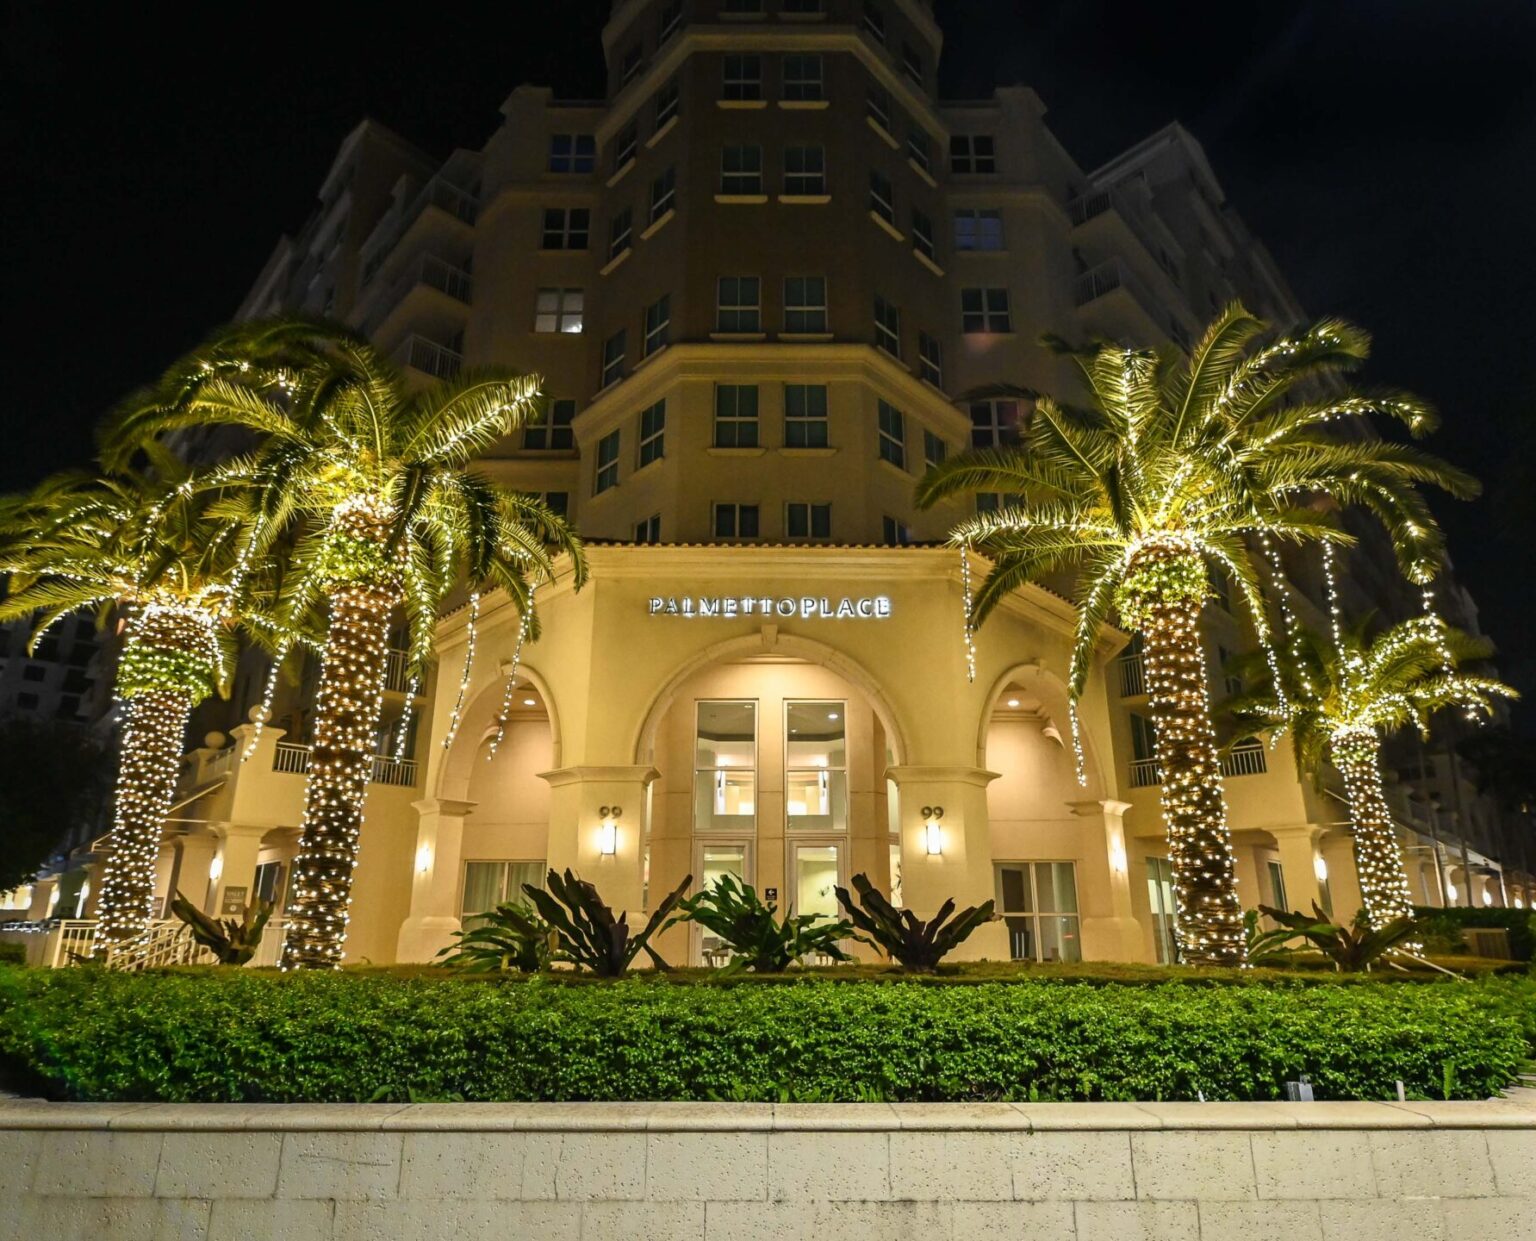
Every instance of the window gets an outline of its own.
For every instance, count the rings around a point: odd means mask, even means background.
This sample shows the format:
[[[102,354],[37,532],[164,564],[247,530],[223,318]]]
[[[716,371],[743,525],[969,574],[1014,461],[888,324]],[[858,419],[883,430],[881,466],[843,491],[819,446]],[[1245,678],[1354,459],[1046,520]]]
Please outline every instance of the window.
[[[968,334],[987,333],[1004,333],[1012,331],[1007,288],[964,288],[962,292],[962,331]]]
[[[910,529],[894,517],[884,516],[882,520],[882,542],[887,545],[896,546],[905,546],[912,542]]]
[[[632,209],[626,208],[612,218],[610,226],[610,239],[608,255],[610,261],[631,248],[632,242]]]
[[[892,226],[895,224],[894,197],[892,186],[888,177],[878,171],[872,171],[869,180],[869,208],[876,215]]]
[[[762,193],[762,150],[760,146],[725,146],[722,151],[721,194],[726,195],[758,195]]]
[[[1150,718],[1137,712],[1132,712],[1129,717],[1131,726],[1132,756],[1131,787],[1147,787],[1161,782],[1156,757],[1155,726]]]
[[[717,283],[717,331],[721,333],[747,334],[760,332],[760,280],[756,277],[720,277]]]
[[[820,14],[823,10],[823,0],[782,0],[781,8],[783,13],[808,14]]]
[[[638,457],[638,466],[643,467],[663,457],[666,408],[666,402],[663,398],[641,412],[639,426]]]
[[[589,173],[594,170],[596,161],[596,138],[590,134],[551,134],[548,170],[554,173]]]
[[[761,60],[757,55],[731,54],[724,57],[722,99],[738,101],[757,100],[763,98]]]
[[[635,527],[635,542],[642,544],[655,544],[660,542],[661,519],[660,514],[656,514],[637,523]]]
[[[791,146],[786,148],[784,154],[784,193],[788,196],[818,196],[826,194],[824,148],[818,146]]]
[[[670,294],[665,294],[645,310],[644,319],[644,336],[642,356],[648,357],[662,348],[669,342],[670,326]]]
[[[993,448],[1017,441],[1020,408],[1018,400],[1004,399],[970,401],[969,408],[972,430],[972,448]]]
[[[620,79],[621,86],[626,85],[638,75],[642,66],[643,54],[642,46],[637,42],[626,51],[622,59]]]
[[[905,442],[903,413],[882,399],[878,403],[878,452],[879,458],[901,469],[905,469]]]
[[[1266,867],[1270,890],[1270,903],[1273,908],[1289,911],[1291,907],[1288,900],[1282,864],[1276,860],[1267,860]]]
[[[763,11],[762,0],[721,0],[720,12],[725,13],[743,15],[760,15]]]
[[[594,494],[600,494],[618,485],[619,479],[619,460],[621,432],[617,428],[600,439],[597,446]]]
[[[757,746],[757,704],[750,700],[703,700],[696,703],[694,810],[695,831],[733,830],[755,834]],[[717,506],[717,512],[735,506]]]
[[[37,694],[28,692],[19,692],[16,697],[16,701],[18,708],[26,710],[34,710],[38,708],[39,704],[39,697]]]
[[[784,57],[783,66],[782,98],[787,101],[814,101],[823,99],[823,73],[821,56],[813,54],[793,54]]]
[[[572,424],[576,407],[575,399],[558,399],[549,402],[523,429],[523,448],[527,450],[555,450],[568,451],[574,448]]]
[[[680,93],[678,83],[674,79],[659,90],[655,100],[654,127],[659,131],[665,124],[676,116],[678,112]]]
[[[1244,691],[1244,684],[1241,676],[1226,670],[1232,659],[1232,652],[1223,646],[1217,645],[1216,671],[1223,676],[1224,687],[1226,696],[1230,698],[1241,695]]]
[[[891,130],[891,103],[889,95],[879,88],[869,88],[866,99],[866,113],[869,119],[873,121],[881,128],[888,132]]]
[[[925,332],[919,332],[919,367],[921,379],[942,390],[943,386],[942,344],[934,337]]]
[[[911,226],[915,251],[932,261],[935,257],[932,226],[932,220],[923,213],[914,208],[911,214]]]
[[[793,832],[843,833],[848,830],[847,751],[846,702],[839,700],[785,701],[785,799],[786,827]]]
[[[23,680],[30,682],[43,682],[46,678],[46,668],[39,664],[28,664],[23,669]]]
[[[650,200],[649,223],[653,224],[674,207],[676,192],[675,167],[669,167],[666,171],[652,181]]]
[[[880,6],[872,0],[866,0],[863,15],[863,29],[883,45],[886,38],[886,32],[884,14]]]
[[[1147,857],[1146,865],[1149,905],[1152,916],[1158,964],[1171,964],[1177,962],[1177,948],[1174,931],[1176,913],[1171,862],[1165,857]]]
[[[1002,509],[1017,506],[1022,502],[1022,495],[1015,493],[979,492],[975,498],[976,513],[996,512]]]
[[[601,386],[605,388],[623,376],[626,347],[626,331],[621,329],[606,340],[604,345],[601,378]]]
[[[924,66],[920,52],[909,43],[903,42],[901,58],[903,73],[916,85],[920,88],[924,86]]]
[[[590,211],[586,208],[547,208],[544,212],[543,223],[542,248],[546,250],[586,250],[588,245]]]
[[[827,332],[826,279],[821,276],[792,276],[785,279],[785,293],[784,332],[794,334],[814,334]]]
[[[909,132],[907,140],[907,152],[910,159],[925,173],[931,173],[931,152],[929,140],[924,134],[914,129]]]
[[[972,250],[995,251],[1004,249],[1001,216],[997,210],[968,209],[954,211],[954,245],[957,250]]]
[[[714,443],[715,447],[757,447],[759,443],[758,402],[758,388],[754,385],[716,385]]]
[[[784,390],[784,446],[796,448],[819,448],[828,446],[828,391],[825,385],[787,384]]]
[[[583,290],[563,288],[540,288],[536,298],[535,333],[580,333],[583,329]]]
[[[875,339],[876,345],[899,360],[901,356],[900,339],[900,314],[899,309],[877,294],[874,305]]]
[[[830,539],[830,503],[790,502],[786,508],[786,537],[801,539]]]
[[[461,902],[461,922],[467,930],[482,922],[482,916],[489,913],[502,903],[529,903],[523,885],[542,889],[547,871],[546,862],[539,861],[469,861],[465,863],[464,881]]]
[[[558,516],[564,519],[569,515],[569,493],[562,491],[543,492],[540,497],[545,505]]]
[[[793,912],[797,915],[811,915],[827,918],[836,918],[839,912],[834,889],[843,882],[841,862],[842,846],[835,843],[793,845]]]
[[[757,538],[759,529],[759,511],[757,505],[728,503],[714,505],[714,536],[721,538]]]
[[[253,887],[253,902],[265,901],[270,902],[276,907],[282,907],[284,864],[279,861],[269,861],[258,864],[255,869]]]
[[[995,172],[995,154],[993,137],[986,135],[972,135],[958,134],[951,137],[950,146],[950,156],[951,172],[959,174],[990,174]]]
[[[662,8],[659,19],[658,36],[657,40],[658,44],[663,43],[681,27],[683,18],[684,0],[670,0]]]
[[[944,440],[933,431],[924,429],[924,459],[925,467],[932,467],[943,463],[947,455],[947,446]]]
[[[632,122],[616,137],[613,155],[613,169],[617,171],[636,159],[638,148],[638,122]]]
[[[1017,960],[1076,962],[1082,960],[1074,864],[1069,862],[1025,862],[997,866],[998,908],[1004,919],[1009,935],[1011,958]]]

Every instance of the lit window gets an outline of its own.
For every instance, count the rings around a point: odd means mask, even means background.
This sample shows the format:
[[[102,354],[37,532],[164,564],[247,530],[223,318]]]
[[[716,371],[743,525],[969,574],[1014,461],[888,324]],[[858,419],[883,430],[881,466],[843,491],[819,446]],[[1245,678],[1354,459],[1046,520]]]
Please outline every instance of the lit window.
[[[577,402],[569,399],[557,399],[547,403],[530,422],[525,425],[523,433],[523,448],[527,450],[553,450],[568,451],[574,448],[572,424]]]
[[[626,85],[639,74],[643,59],[643,51],[640,44],[636,43],[629,48],[624,55],[621,66],[620,85]]]
[[[784,332],[794,334],[818,334],[827,332],[826,279],[821,276],[793,276],[785,278],[785,311]]]
[[[760,282],[758,277],[720,277],[717,283],[717,331],[723,333],[756,333],[760,331]]]
[[[582,289],[542,288],[537,291],[536,301],[535,332],[544,333],[580,333],[583,329],[583,312],[584,294]]]
[[[930,430],[924,430],[924,452],[925,466],[930,468],[943,463],[947,455],[947,445],[942,438]]]
[[[636,159],[638,148],[638,122],[632,122],[616,137],[613,153],[613,167],[615,172]]]
[[[674,79],[659,90],[655,102],[654,126],[658,130],[678,113],[680,91],[678,83]]]
[[[786,507],[786,537],[798,539],[827,539],[831,538],[830,523],[830,503],[790,502]]]
[[[818,196],[826,194],[824,147],[818,146],[791,146],[786,148],[784,154],[784,193],[789,196]]]
[[[626,348],[626,331],[621,329],[606,340],[604,346],[601,379],[601,386],[605,388],[623,377]]]
[[[670,167],[654,180],[651,187],[649,221],[653,224],[674,206],[676,192],[675,167]]]
[[[880,6],[872,0],[866,0],[863,12],[863,29],[883,45],[886,38],[886,30],[884,14]]]
[[[901,469],[905,469],[905,438],[903,413],[882,399],[878,403],[878,452],[879,458]]]
[[[954,211],[954,242],[956,250],[972,250],[995,251],[1004,249],[1001,216],[997,210],[968,209]]]
[[[874,318],[875,342],[877,346],[899,360],[901,356],[900,337],[900,314],[899,309],[882,297],[877,295],[874,304]]]
[[[644,336],[642,356],[648,357],[669,343],[670,323],[670,294],[662,296],[645,310],[644,325]]]
[[[908,546],[912,541],[910,528],[894,517],[884,516],[882,520],[882,542],[887,545],[896,546]]]
[[[756,736],[757,704],[749,700],[702,700],[697,702],[695,752],[694,825],[697,830],[732,829],[754,835],[757,752]],[[731,510],[733,524],[736,505],[716,505],[717,525],[723,510]]]
[[[907,42],[902,44],[902,68],[907,77],[920,88],[924,86],[924,66],[920,52]]]
[[[1074,863],[1069,862],[1029,862],[998,865],[997,870],[997,907],[1008,930],[1011,958],[1016,960],[1076,962],[1082,960]]]
[[[757,505],[725,503],[714,505],[714,532],[716,538],[757,538],[759,531],[759,511]]]
[[[866,108],[867,116],[888,133],[891,129],[891,103],[889,95],[879,88],[869,88],[866,99]]]
[[[661,522],[660,514],[656,514],[637,523],[635,527],[635,542],[641,544],[655,544],[660,542]]]
[[[684,9],[684,0],[670,0],[662,8],[659,19],[658,38],[658,44],[664,42],[674,34],[682,25]]]
[[[915,250],[933,262],[935,255],[931,218],[914,208],[911,214],[911,226]]]
[[[610,241],[608,255],[610,261],[632,247],[632,210],[626,207],[613,218],[610,225]]]
[[[758,100],[763,98],[761,60],[758,55],[732,54],[724,57],[722,98],[726,100]]]
[[[638,456],[638,466],[643,467],[663,457],[666,410],[666,403],[664,398],[641,412],[639,427]]]
[[[586,208],[548,208],[544,210],[542,240],[542,248],[546,250],[587,250],[591,212]]]
[[[962,290],[962,331],[968,334],[985,333],[1005,333],[1011,331],[1011,323],[1008,292],[1006,288],[967,288]]]
[[[843,700],[790,701],[784,703],[785,822],[790,832],[843,833],[848,830],[847,745],[847,703]],[[834,862],[822,882],[836,883],[835,848],[827,859]],[[796,852],[804,859],[804,845]]]
[[[869,207],[871,211],[893,227],[895,223],[894,195],[890,179],[878,171],[872,171],[869,180]]]
[[[787,384],[784,390],[784,445],[793,448],[821,448],[828,446],[828,391],[825,385]]]
[[[942,347],[939,340],[925,332],[919,332],[919,362],[920,378],[942,391],[943,383]]]
[[[726,195],[758,195],[762,193],[762,149],[758,145],[725,146],[722,150],[721,179],[721,194]]]
[[[931,156],[929,139],[916,129],[909,131],[907,142],[907,152],[912,161],[925,172],[931,172]]]
[[[755,385],[716,385],[714,446],[727,448],[754,447],[759,446],[758,389]]]
[[[549,171],[555,173],[589,173],[594,170],[596,162],[596,138],[590,134],[552,134],[550,140]]]
[[[1010,399],[990,399],[969,402],[969,411],[972,428],[971,442],[973,448],[994,448],[1015,442],[1017,438],[1020,409],[1020,402]]]
[[[951,137],[950,148],[951,172],[961,174],[990,174],[996,172],[994,138],[987,135],[974,135],[956,134]]]
[[[823,73],[821,56],[812,54],[787,55],[783,61],[783,73],[782,96],[785,101],[814,101],[823,99]]]
[[[616,429],[600,439],[597,446],[594,494],[600,494],[618,485],[621,430]]]

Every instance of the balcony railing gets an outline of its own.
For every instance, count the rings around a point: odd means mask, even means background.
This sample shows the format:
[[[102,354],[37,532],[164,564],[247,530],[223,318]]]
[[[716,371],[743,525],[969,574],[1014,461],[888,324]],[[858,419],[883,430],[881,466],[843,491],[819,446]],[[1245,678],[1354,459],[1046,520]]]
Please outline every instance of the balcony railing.
[[[383,216],[363,244],[365,280],[382,264],[385,255],[429,207],[434,207],[465,224],[473,225],[477,219],[479,203],[476,197],[439,175],[428,181],[413,199],[402,203],[397,209]]]
[[[157,919],[150,922],[147,941],[139,954],[133,958],[114,950],[106,963],[115,968],[133,971],[172,965],[213,963],[213,953],[192,939],[188,927],[178,919]],[[95,919],[60,920],[49,932],[40,964],[52,968],[69,967],[89,958],[94,948],[99,924]],[[249,964],[253,966],[276,966],[281,955],[285,924],[281,918],[273,918],[264,928],[262,940]]]
[[[398,759],[388,755],[373,755],[372,783],[402,787],[413,787],[416,783],[418,763],[412,759]],[[275,748],[273,770],[280,773],[303,774],[308,773],[310,758],[310,746],[279,741]]]
[[[463,362],[462,354],[419,335],[411,335],[404,343],[396,355],[402,363],[439,379],[450,379],[459,371]]]
[[[1147,216],[1147,209],[1121,191],[1106,189],[1085,194],[1072,200],[1067,206],[1074,226],[1079,226],[1111,210],[1115,210],[1150,256],[1171,279],[1177,279],[1177,271],[1171,259],[1151,235],[1153,230]]]
[[[1221,770],[1224,777],[1232,777],[1259,774],[1264,774],[1267,770],[1267,762],[1263,742],[1255,740],[1240,743],[1221,758]]]
[[[373,307],[363,319],[362,326],[366,333],[372,334],[412,290],[421,286],[427,286],[438,290],[466,305],[472,301],[473,279],[469,272],[432,254],[424,254],[408,266],[374,302]]]
[[[1143,696],[1147,693],[1144,661],[1141,655],[1122,655],[1117,662],[1120,697],[1125,698]]]
[[[386,690],[404,694],[411,690],[411,675],[409,663],[409,652],[402,650],[390,649],[387,656],[385,683]]]
[[[1152,759],[1136,759],[1131,763],[1130,776],[1131,787],[1136,788],[1154,786],[1161,783],[1161,776],[1156,758]]]

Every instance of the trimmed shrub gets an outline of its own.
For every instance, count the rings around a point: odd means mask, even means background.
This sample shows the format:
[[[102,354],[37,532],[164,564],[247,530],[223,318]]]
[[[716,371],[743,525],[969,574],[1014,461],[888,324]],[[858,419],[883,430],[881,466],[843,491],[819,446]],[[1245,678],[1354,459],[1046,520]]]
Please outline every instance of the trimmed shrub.
[[[1204,986],[978,982],[969,986],[807,980],[779,985],[679,986],[662,977],[573,985],[555,979],[447,976],[191,969],[140,974],[0,969],[0,1064],[15,1084],[71,1099],[193,1101],[364,1101],[378,1096],[478,1100],[1074,1100],[1275,1099],[1301,1073],[1309,1073],[1320,1098],[1391,1098],[1398,1078],[1418,1097],[1483,1097],[1505,1086],[1528,1055],[1536,987],[1529,979],[1491,978],[1478,983]]]
[[[1465,952],[1462,928],[1501,928],[1507,930],[1512,958],[1519,961],[1532,961],[1536,954],[1536,911],[1501,907],[1417,907],[1414,913],[1431,948]]]

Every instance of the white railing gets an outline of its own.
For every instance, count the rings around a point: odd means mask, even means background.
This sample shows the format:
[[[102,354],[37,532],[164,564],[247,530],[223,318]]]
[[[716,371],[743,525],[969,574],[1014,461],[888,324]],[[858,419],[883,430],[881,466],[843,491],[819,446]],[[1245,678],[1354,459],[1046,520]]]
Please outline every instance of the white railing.
[[[1110,259],[1077,276],[1074,287],[1075,302],[1079,306],[1083,306],[1117,289],[1124,289],[1154,318],[1158,317],[1155,308],[1159,307],[1159,301],[1149,293],[1137,277],[1119,259]]]
[[[1267,770],[1267,762],[1263,743],[1258,741],[1245,741],[1237,745],[1221,758],[1221,771],[1223,776],[1230,777],[1259,774],[1264,774]]]
[[[210,757],[202,767],[202,776],[205,780],[212,777],[227,774],[231,769],[233,762],[235,747],[229,746],[219,751]]]
[[[440,379],[449,379],[459,371],[463,362],[463,356],[456,351],[421,336],[412,334],[402,345],[397,354],[399,360],[409,366]]]
[[[97,924],[95,920],[61,920],[50,938],[45,955],[46,964],[54,968],[75,964],[78,958],[88,958],[93,951]]]
[[[401,693],[407,693],[411,687],[411,676],[409,664],[409,653],[403,650],[391,649],[387,654],[385,681],[385,690]]]
[[[432,254],[425,254],[415,261],[383,292],[373,301],[373,307],[363,320],[363,329],[369,333],[374,333],[412,289],[422,285],[437,289],[458,301],[468,304],[472,299],[473,282],[470,273]]]
[[[1136,788],[1153,786],[1161,783],[1161,777],[1156,758],[1151,759],[1137,759],[1132,761],[1130,770],[1131,780],[1131,787]]]
[[[178,919],[151,922],[147,940],[140,950],[134,951],[118,947],[108,952],[107,963],[108,967],[129,972],[152,968],[199,963],[212,963],[215,959],[213,953],[193,939],[187,926]]]
[[[397,759],[388,755],[373,755],[371,781],[380,784],[403,787],[412,787],[416,783],[418,763],[412,759]],[[304,774],[308,772],[310,760],[310,746],[279,741],[275,747],[273,770],[281,773]]]
[[[1117,659],[1120,696],[1124,698],[1142,696],[1147,693],[1144,661],[1140,655],[1125,655]]]
[[[478,215],[479,199],[438,175],[428,181],[413,199],[401,203],[397,210],[385,213],[361,247],[365,262],[365,271],[382,265],[381,255],[396,243],[429,206],[435,206],[447,214],[467,224],[473,225]]]
[[[278,741],[275,745],[273,771],[294,774],[305,774],[309,770],[310,746]]]
[[[1080,226],[1112,209],[1116,211],[1156,263],[1172,278],[1177,278],[1177,272],[1168,256],[1148,235],[1151,230],[1143,207],[1128,198],[1125,193],[1112,189],[1103,189],[1079,196],[1068,203],[1068,211],[1075,226]]]
[[[214,954],[193,939],[186,924],[177,919],[161,919],[151,922],[147,941],[142,950],[131,956],[119,949],[112,950],[107,960],[108,967],[129,971],[177,965],[214,963]],[[50,968],[69,967],[88,957],[94,948],[98,924],[96,920],[68,920],[60,922],[51,935],[43,963]],[[285,927],[283,920],[274,918],[267,923],[257,950],[249,964],[254,967],[277,965],[280,959]]]

